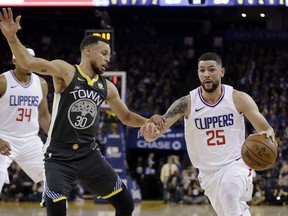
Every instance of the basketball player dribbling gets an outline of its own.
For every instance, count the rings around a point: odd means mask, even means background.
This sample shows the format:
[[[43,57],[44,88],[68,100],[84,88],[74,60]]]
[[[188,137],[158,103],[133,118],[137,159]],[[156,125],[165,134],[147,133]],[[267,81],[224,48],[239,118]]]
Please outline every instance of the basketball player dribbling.
[[[23,69],[18,63],[14,56],[12,60],[15,65],[15,70],[10,70],[0,75],[0,154],[0,193],[4,184],[5,183],[9,184],[8,168],[14,160],[33,181],[37,183],[44,179],[44,164],[43,143],[38,135],[39,131],[39,122],[46,134],[48,131],[50,120],[50,114],[48,110],[47,96],[48,88],[46,81],[28,70]],[[35,54],[33,50],[27,47],[27,51],[34,56]]]
[[[47,141],[45,145],[45,169],[46,185],[45,189],[46,201],[46,210],[48,216],[67,216],[67,200],[71,187],[71,183],[78,180],[84,188],[92,194],[107,200],[113,205],[116,210],[115,216],[131,216],[134,209],[134,203],[131,195],[122,181],[115,171],[105,159],[102,155],[95,139],[97,132],[98,123],[97,118],[101,104],[106,101],[119,120],[126,125],[133,127],[139,127],[145,124],[149,120],[130,111],[120,97],[117,89],[114,84],[102,76],[110,60],[111,49],[108,41],[100,37],[90,35],[85,37],[80,44],[81,58],[79,65],[72,65],[65,61],[61,60],[56,60],[50,61],[40,58],[35,58],[30,55],[19,40],[16,34],[20,27],[20,16],[17,16],[14,22],[11,8],[6,9],[4,8],[0,14],[0,28],[7,40],[10,48],[22,67],[27,68],[41,74],[52,76],[55,90],[51,125],[49,129]],[[158,125],[163,125],[163,117],[155,116],[149,119]],[[152,129],[150,131],[158,132],[156,125],[151,125]]]
[[[244,116],[248,119],[259,134],[264,134],[272,140],[276,145],[274,131],[260,112],[254,100],[246,93],[238,91],[227,85],[221,84],[221,79],[224,75],[225,71],[222,65],[222,60],[220,56],[214,53],[204,53],[198,60],[198,76],[201,86],[191,91],[190,94],[179,99],[174,102],[163,116],[166,120],[164,127],[158,135],[150,134],[149,126],[154,123],[147,123],[139,129],[138,137],[143,134],[146,141],[153,141],[159,137],[170,127],[183,116],[184,118],[185,126],[185,137],[188,154],[193,166],[199,169],[199,179],[201,186],[205,191],[205,194],[209,199],[218,216],[250,216],[249,208],[246,202],[251,199],[253,186],[252,183],[252,170],[246,166],[241,158],[241,147],[245,139],[245,131]]]

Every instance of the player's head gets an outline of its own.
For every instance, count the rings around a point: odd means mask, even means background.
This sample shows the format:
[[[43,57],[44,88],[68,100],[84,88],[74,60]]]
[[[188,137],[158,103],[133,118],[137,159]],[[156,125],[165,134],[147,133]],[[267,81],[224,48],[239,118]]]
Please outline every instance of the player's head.
[[[215,91],[221,82],[221,79],[224,75],[225,70],[222,66],[222,60],[220,56],[218,54],[209,52],[202,55],[198,60],[198,76],[200,80],[202,86],[204,90],[210,93],[214,91]]]
[[[104,72],[107,67],[109,62],[110,62],[111,50],[109,41],[101,37],[93,35],[87,35],[82,41],[80,45],[81,55],[81,63],[90,64],[93,70],[96,74],[100,74],[104,73]]]
[[[15,70],[16,68],[18,72],[19,71],[28,75],[31,75],[31,72],[26,70],[22,69],[17,62],[17,60],[13,54],[12,57],[12,61],[15,66]],[[35,53],[33,49],[26,47],[28,52],[33,56],[35,56]]]

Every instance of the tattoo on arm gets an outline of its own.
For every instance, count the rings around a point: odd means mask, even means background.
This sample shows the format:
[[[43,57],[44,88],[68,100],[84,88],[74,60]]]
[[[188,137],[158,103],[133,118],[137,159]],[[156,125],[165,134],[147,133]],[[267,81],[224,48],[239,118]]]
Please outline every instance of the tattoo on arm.
[[[41,69],[41,72],[45,73],[46,71],[47,73],[47,69]]]
[[[188,106],[188,102],[187,97],[183,97],[179,99],[173,103],[165,114],[164,116],[167,120],[167,118],[172,118],[178,114],[182,114],[186,112]]]

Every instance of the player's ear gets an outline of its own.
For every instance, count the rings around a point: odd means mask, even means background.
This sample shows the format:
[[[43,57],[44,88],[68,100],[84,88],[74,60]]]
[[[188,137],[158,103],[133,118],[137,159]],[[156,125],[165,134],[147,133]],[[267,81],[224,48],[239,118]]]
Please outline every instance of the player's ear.
[[[91,50],[92,52],[91,46],[86,46],[83,51],[84,54],[88,56],[92,55],[91,54]]]
[[[224,77],[225,73],[225,68],[223,66],[221,69],[221,77]]]
[[[15,66],[16,64],[16,59],[14,58],[13,57],[12,62]]]

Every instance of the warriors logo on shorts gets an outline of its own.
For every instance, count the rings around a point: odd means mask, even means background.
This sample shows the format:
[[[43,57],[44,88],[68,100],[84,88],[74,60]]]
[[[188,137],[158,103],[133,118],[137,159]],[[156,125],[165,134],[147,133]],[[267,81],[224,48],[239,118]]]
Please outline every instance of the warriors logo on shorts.
[[[74,128],[79,129],[85,129],[90,127],[94,122],[97,116],[97,107],[95,103],[91,100],[87,99],[82,99],[75,101],[70,107],[68,111],[68,118],[70,123]]]

